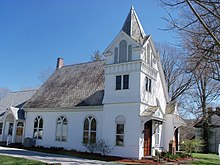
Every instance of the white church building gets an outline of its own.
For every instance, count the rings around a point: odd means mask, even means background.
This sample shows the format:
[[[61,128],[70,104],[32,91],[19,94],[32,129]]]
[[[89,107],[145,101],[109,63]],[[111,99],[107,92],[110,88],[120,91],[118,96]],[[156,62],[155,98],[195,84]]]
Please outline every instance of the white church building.
[[[133,7],[132,7],[128,15],[120,32],[106,49],[104,53],[106,60],[63,66],[63,58],[58,58],[56,71],[52,75],[33,95],[25,104],[23,108],[25,112],[25,129],[23,134],[23,138],[31,137],[36,140],[35,146],[54,147],[62,147],[66,149],[74,149],[80,151],[86,151],[83,143],[95,142],[100,139],[104,139],[105,142],[113,148],[110,155],[140,159],[146,156],[154,155],[156,150],[167,150],[178,149],[179,137],[178,128],[186,123],[179,117],[176,104],[170,101],[163,71],[159,55],[155,48],[151,35],[146,35]]]

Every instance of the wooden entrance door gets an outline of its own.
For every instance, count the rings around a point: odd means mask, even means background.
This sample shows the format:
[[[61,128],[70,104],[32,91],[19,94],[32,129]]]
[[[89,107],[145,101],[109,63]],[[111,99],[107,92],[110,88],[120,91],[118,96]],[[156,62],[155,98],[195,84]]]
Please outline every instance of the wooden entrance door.
[[[150,156],[151,154],[151,144],[152,130],[152,121],[149,121],[145,123],[144,130],[144,156]]]
[[[178,150],[178,142],[179,144],[178,137],[178,128],[176,128],[174,134],[174,142],[175,144],[174,145],[176,149],[177,152]]]

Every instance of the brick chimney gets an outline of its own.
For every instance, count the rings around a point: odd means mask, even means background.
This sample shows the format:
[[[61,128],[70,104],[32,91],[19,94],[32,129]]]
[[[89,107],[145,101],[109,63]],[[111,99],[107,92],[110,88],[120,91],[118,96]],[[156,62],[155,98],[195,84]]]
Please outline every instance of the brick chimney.
[[[64,62],[63,58],[59,57],[58,59],[57,57],[57,62],[56,69],[60,69],[64,64]]]

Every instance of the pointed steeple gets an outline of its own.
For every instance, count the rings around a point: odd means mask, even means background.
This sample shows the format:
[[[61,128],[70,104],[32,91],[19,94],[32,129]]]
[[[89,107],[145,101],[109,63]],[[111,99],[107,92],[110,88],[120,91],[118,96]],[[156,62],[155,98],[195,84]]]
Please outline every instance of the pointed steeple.
[[[135,11],[133,6],[132,5],[129,13],[126,19],[122,28],[122,32],[123,31],[127,34],[133,39],[135,40],[142,45],[144,42],[146,38],[146,35],[141,24]]]

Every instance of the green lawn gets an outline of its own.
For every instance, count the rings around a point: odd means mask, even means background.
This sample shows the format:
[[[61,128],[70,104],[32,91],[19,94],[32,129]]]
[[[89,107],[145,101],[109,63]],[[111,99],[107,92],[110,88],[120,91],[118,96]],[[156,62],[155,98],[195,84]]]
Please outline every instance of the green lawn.
[[[39,161],[30,160],[22,158],[12,157],[10,156],[6,156],[0,155],[0,164],[3,165],[46,165],[46,163],[38,162]]]
[[[196,159],[190,164],[195,165],[220,165],[220,160],[218,155],[214,154],[207,154],[193,153],[193,157]]]

